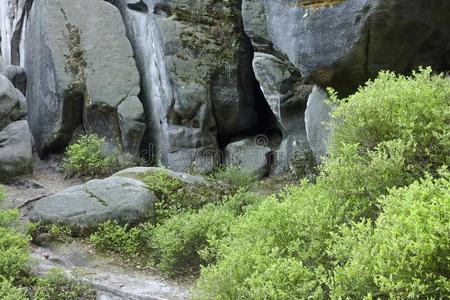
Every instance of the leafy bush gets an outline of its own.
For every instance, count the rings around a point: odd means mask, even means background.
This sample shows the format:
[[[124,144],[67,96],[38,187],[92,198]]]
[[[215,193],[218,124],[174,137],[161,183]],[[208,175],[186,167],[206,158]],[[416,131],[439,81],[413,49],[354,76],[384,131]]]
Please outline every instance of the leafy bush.
[[[169,274],[173,274],[188,273],[193,271],[205,262],[200,256],[198,251],[204,251],[208,245],[208,239],[215,238],[221,238],[226,234],[230,226],[235,220],[235,216],[229,211],[217,208],[213,205],[207,205],[198,212],[187,212],[174,216],[161,225],[156,227],[153,233],[152,243],[155,250],[155,254],[158,259],[158,267]]]
[[[154,201],[155,223],[161,223],[172,216],[182,212],[197,210],[209,203],[217,203],[221,201],[223,195],[228,193],[227,190],[219,185],[205,185],[197,183],[188,184],[180,180],[169,175],[168,171],[155,171],[150,175],[146,176],[144,180],[148,188],[155,193],[157,197],[157,201]]]
[[[340,103],[335,111],[333,125],[334,130],[331,151],[340,148],[342,144],[358,144],[358,151],[363,152],[373,149],[383,142],[395,140],[400,140],[410,147],[404,156],[411,172],[422,175],[427,171],[434,172],[443,164],[450,165],[450,157],[449,153],[450,145],[450,107],[449,103],[450,95],[450,78],[444,75],[432,75],[431,67],[413,73],[411,77],[396,75],[391,72],[381,72],[376,80],[370,81],[356,93],[345,99],[339,100],[332,92],[332,100]]]
[[[340,231],[335,236],[329,250],[335,266],[330,282],[331,298],[344,298],[361,299],[365,297],[372,298],[417,299],[425,296],[431,299],[443,299],[450,294],[450,224],[450,176],[448,172],[446,178],[433,180],[429,177],[421,181],[416,182],[407,187],[392,190],[389,195],[380,199],[383,211],[373,227],[371,223],[366,221],[342,227]]]
[[[18,210],[0,210],[0,277],[3,277],[13,281],[19,279],[19,277],[28,271],[28,264],[30,260],[28,252],[28,247],[29,237],[17,231],[19,214]],[[4,199],[5,195],[6,194],[2,193],[0,200]]]
[[[252,172],[243,170],[236,166],[229,166],[227,167],[221,168],[217,170],[211,174],[211,178],[227,183],[237,188],[249,186],[258,180],[258,176]]]
[[[131,228],[127,225],[122,226],[116,221],[112,221],[110,220],[102,224],[101,224],[97,231],[90,236],[90,241],[98,248],[105,250],[110,250],[128,255],[133,256],[137,255],[141,242],[140,237],[142,233],[142,227],[137,227]]]
[[[68,147],[65,153],[65,158],[63,162],[63,167],[67,176],[84,176],[93,177],[107,175],[115,171],[118,167],[118,162],[116,157],[112,155],[109,156],[105,155],[103,150],[105,139],[98,137],[94,134],[81,136],[77,142]]]
[[[215,249],[216,243],[227,234],[230,226],[237,221],[237,217],[258,204],[262,200],[259,196],[242,189],[232,196],[227,196],[221,204],[209,204],[196,211],[185,211],[174,215],[156,226],[152,223],[148,222],[135,227],[123,226],[114,221],[108,221],[101,225],[97,231],[90,236],[90,241],[98,248],[113,251],[128,256],[138,256],[142,258],[156,260],[159,268],[168,274],[173,275],[185,274],[190,271],[198,271],[200,264],[214,263],[217,250]]]
[[[334,136],[329,158],[324,163],[314,185],[304,182],[298,187],[292,187],[279,197],[271,197],[231,226],[229,235],[217,242],[217,263],[202,269],[198,285],[199,298],[215,299],[298,299],[339,297],[359,299],[370,294],[374,297],[414,298],[444,295],[449,283],[442,279],[448,273],[448,257],[442,254],[448,251],[448,215],[438,213],[439,209],[448,211],[448,197],[438,192],[430,194],[443,202],[432,209],[417,209],[418,216],[414,217],[408,205],[420,207],[425,199],[418,197],[414,203],[413,196],[401,198],[402,189],[385,198],[390,189],[410,184],[428,172],[436,175],[441,166],[449,163],[449,80],[442,76],[432,76],[427,68],[409,77],[396,76],[390,73],[381,73],[379,78],[342,102],[334,115]],[[359,222],[356,230],[346,234],[344,227]],[[388,251],[397,238],[400,242],[395,252]],[[381,233],[370,233],[374,221]],[[431,256],[425,256],[425,248],[432,248]],[[397,216],[405,219],[394,226]],[[366,264],[373,265],[367,270],[362,270]],[[372,247],[376,248],[376,256],[372,256]],[[422,225],[412,229],[414,222]],[[383,225],[388,219],[390,226]],[[405,225],[402,231],[399,224]]]
[[[1,276],[0,277],[0,299],[5,300],[24,300],[28,299],[26,291],[27,292],[25,288],[17,287],[14,286],[10,281],[5,278]]]
[[[96,293],[90,286],[83,282],[81,278],[67,278],[61,270],[57,269],[52,269],[43,277],[38,278],[34,290],[34,298],[37,300],[58,300],[63,299],[70,300],[87,299],[85,300],[96,299]]]

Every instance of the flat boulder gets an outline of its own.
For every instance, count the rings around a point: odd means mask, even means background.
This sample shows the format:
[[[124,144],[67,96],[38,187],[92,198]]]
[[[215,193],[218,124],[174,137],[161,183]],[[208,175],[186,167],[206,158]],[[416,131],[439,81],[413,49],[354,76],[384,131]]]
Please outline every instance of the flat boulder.
[[[30,219],[33,221],[40,221],[44,223],[53,223],[65,225],[80,231],[81,233],[88,232],[95,229],[102,223],[108,220],[114,220],[122,224],[135,224],[151,216],[153,205],[156,197],[152,192],[147,189],[143,183],[137,180],[129,178],[116,176],[103,179],[98,179],[92,180],[83,185],[75,186],[49,197],[38,200],[30,212]]]

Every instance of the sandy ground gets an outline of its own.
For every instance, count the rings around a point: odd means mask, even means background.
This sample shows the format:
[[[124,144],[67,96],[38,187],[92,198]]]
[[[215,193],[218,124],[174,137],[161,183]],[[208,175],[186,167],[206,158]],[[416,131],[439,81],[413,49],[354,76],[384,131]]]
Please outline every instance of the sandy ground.
[[[11,207],[20,207],[25,203],[30,200],[45,196],[52,195],[69,187],[83,183],[82,179],[71,178],[73,179],[65,179],[62,168],[62,156],[54,155],[44,160],[39,159],[36,155],[35,160],[35,166],[33,174],[19,178],[11,184],[5,185],[7,196],[7,200],[4,205]],[[26,209],[21,209],[21,218],[26,220],[27,216]]]

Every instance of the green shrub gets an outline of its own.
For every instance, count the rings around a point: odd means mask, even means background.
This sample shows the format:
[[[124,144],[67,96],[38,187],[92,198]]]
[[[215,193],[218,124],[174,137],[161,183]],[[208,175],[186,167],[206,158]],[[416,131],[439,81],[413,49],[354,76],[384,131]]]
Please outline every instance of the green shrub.
[[[24,300],[28,299],[26,291],[27,292],[25,288],[17,287],[13,286],[11,282],[5,278],[1,276],[0,277],[0,299],[5,300]]]
[[[28,252],[28,247],[29,237],[17,231],[19,214],[18,210],[0,210],[0,276],[8,279],[14,281],[18,279],[28,271],[28,264],[30,260]],[[5,196],[4,192],[0,197],[0,202]]]
[[[155,254],[158,259],[158,264],[159,268],[171,275],[184,273],[195,272],[198,267],[206,262],[199,256],[199,251],[205,251],[208,245],[208,239],[223,237],[227,232],[230,226],[235,220],[235,215],[224,209],[219,209],[212,205],[207,205],[198,212],[188,212],[174,216],[161,225],[154,229],[152,242],[155,250]]]
[[[331,296],[335,298],[345,298],[360,299],[367,297],[402,299],[416,299],[420,298],[437,299],[443,299],[450,295],[450,177],[448,172],[446,178],[434,180],[430,178],[416,182],[407,187],[392,190],[388,196],[381,198],[380,203],[384,210],[373,227],[371,222],[362,222],[342,227],[339,233],[334,235],[334,239],[329,251],[334,261],[335,266],[330,283]]]
[[[254,183],[258,180],[258,176],[252,172],[243,170],[236,166],[229,166],[227,167],[221,168],[215,171],[210,175],[213,179],[225,182],[237,188],[242,187],[247,187]]]
[[[219,185],[205,185],[197,183],[188,184],[176,178],[171,177],[167,171],[157,171],[145,177],[144,181],[149,189],[155,193],[158,199],[154,202],[155,223],[160,223],[174,215],[184,212],[197,210],[209,203],[217,203],[221,201],[223,195],[228,193],[227,190]]]
[[[63,299],[67,300],[90,299],[96,299],[96,293],[90,286],[82,281],[82,279],[77,276],[73,278],[68,279],[60,269],[52,269],[43,277],[38,278],[34,290],[34,298],[37,300],[58,300]]]
[[[81,136],[77,142],[69,146],[66,151],[63,163],[63,167],[67,176],[81,176],[94,177],[107,175],[115,171],[118,167],[118,162],[116,157],[112,155],[109,156],[105,155],[103,150],[105,139],[98,137],[94,134]]]
[[[109,250],[128,255],[133,256],[137,255],[140,247],[141,243],[140,237],[142,233],[141,231],[141,227],[131,227],[131,228],[127,225],[122,226],[115,221],[110,220],[102,224],[101,224],[97,231],[90,236],[90,240],[97,248],[105,250]]]
[[[391,72],[381,72],[376,80],[370,81],[357,92],[345,99],[338,100],[334,93],[331,100],[340,102],[333,115],[334,119],[333,124],[334,129],[331,150],[332,152],[340,148],[342,144],[359,144],[358,150],[362,152],[373,149],[383,142],[395,140],[400,140],[406,145],[411,145],[409,151],[405,153],[406,165],[410,167],[410,171],[422,176],[426,171],[435,172],[442,164],[450,165],[450,157],[449,153],[450,143],[450,107],[449,103],[450,95],[450,78],[444,75],[432,75],[432,70],[428,68],[413,73],[411,77],[396,75]]]

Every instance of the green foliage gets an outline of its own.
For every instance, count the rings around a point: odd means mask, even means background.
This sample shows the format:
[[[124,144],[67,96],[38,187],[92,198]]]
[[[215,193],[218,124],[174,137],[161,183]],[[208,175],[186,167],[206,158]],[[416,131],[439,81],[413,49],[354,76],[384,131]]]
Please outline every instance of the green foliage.
[[[27,298],[26,289],[19,287],[15,287],[9,280],[2,276],[0,276],[0,299],[5,300],[25,300],[29,298]]]
[[[142,227],[137,227],[131,228],[127,225],[122,226],[115,221],[110,220],[102,224],[101,224],[97,231],[90,236],[90,241],[98,248],[105,250],[110,250],[128,255],[133,256],[137,255],[141,242],[140,238],[142,233]]]
[[[335,94],[332,95],[332,100],[340,103],[334,113],[332,151],[339,151],[342,144],[358,144],[358,151],[363,152],[373,149],[383,142],[395,140],[399,140],[410,146],[404,157],[411,172],[422,175],[426,172],[434,172],[443,164],[450,165],[450,157],[449,153],[450,145],[450,78],[444,75],[432,75],[431,67],[414,73],[411,77],[396,75],[391,72],[381,72],[376,80],[370,81],[356,93],[345,99],[338,100]]]
[[[126,256],[139,256],[146,259],[156,260],[159,268],[170,275],[179,275],[198,271],[200,265],[210,264],[215,261],[217,252],[216,246],[219,240],[226,236],[231,225],[237,221],[238,217],[257,205],[262,201],[260,197],[241,188],[235,195],[226,197],[221,204],[208,204],[198,210],[185,211],[176,214],[156,226],[152,223],[148,222],[135,227],[123,226],[114,221],[108,221],[101,225],[97,231],[90,236],[90,240],[96,247],[100,249],[113,251]]]
[[[18,210],[0,210],[0,276],[12,280],[17,280],[22,275],[28,271],[29,256],[28,251],[28,247],[29,237],[17,231],[19,214]],[[4,199],[5,195],[0,185],[0,201]]]
[[[107,175],[115,171],[118,167],[118,162],[116,157],[112,155],[108,156],[104,154],[103,150],[105,139],[98,137],[94,134],[81,136],[77,142],[68,147],[65,153],[65,158],[63,163],[63,167],[67,176],[81,176],[94,177]]]
[[[34,295],[36,300],[58,300],[63,299],[70,300],[87,299],[85,300],[96,299],[96,293],[91,287],[83,282],[81,278],[67,278],[61,270],[57,269],[52,269],[43,277],[38,278],[34,290]]]
[[[283,194],[266,200],[231,226],[230,233],[216,243],[217,264],[203,268],[198,284],[198,298],[215,299],[302,299],[341,298],[360,299],[364,297],[398,298],[437,298],[448,293],[448,255],[449,249],[448,182],[426,192],[420,186],[427,182],[415,183],[409,188],[418,189],[409,195],[408,189],[394,189],[409,185],[428,172],[439,177],[438,168],[449,163],[449,80],[441,76],[431,76],[428,69],[408,77],[396,76],[390,73],[381,73],[379,78],[342,102],[334,115],[335,135],[329,157],[325,161],[314,185],[304,182],[298,187],[291,187]]]
[[[161,223],[172,216],[185,211],[194,211],[199,209],[209,203],[217,203],[221,201],[222,196],[228,192],[217,185],[217,186],[208,185],[197,183],[188,184],[178,179],[173,177],[166,171],[156,171],[146,177],[144,180],[148,188],[155,193],[158,199],[154,203],[155,223]]]
[[[243,170],[236,166],[227,166],[229,167],[220,168],[210,175],[213,179],[225,182],[237,188],[249,186],[254,183],[258,180],[258,176],[252,172]]]
[[[330,282],[331,298],[348,298],[357,299],[377,297],[399,299],[417,299],[425,296],[430,299],[443,299],[450,294],[450,189],[449,172],[446,177],[434,180],[429,178],[414,183],[407,187],[392,190],[389,195],[380,199],[380,203],[384,210],[373,227],[371,222],[364,221],[346,226],[342,226],[341,230],[335,234],[329,250],[335,266]]]
[[[212,205],[208,205],[197,212],[187,212],[174,216],[161,225],[156,227],[153,233],[152,243],[155,250],[155,254],[158,259],[158,264],[159,268],[171,275],[183,273],[195,272],[197,267],[207,262],[199,256],[199,251],[206,251],[209,239],[222,238],[227,232],[230,226],[235,220],[235,215],[224,209],[219,209]]]

